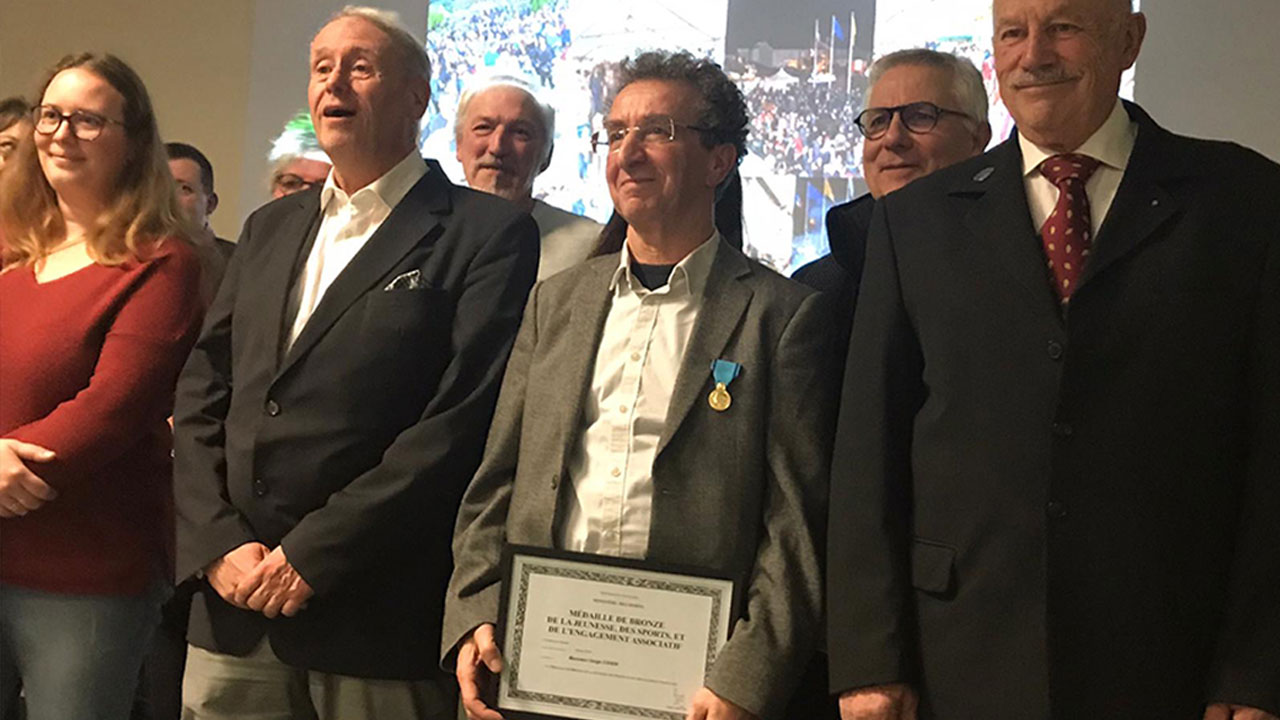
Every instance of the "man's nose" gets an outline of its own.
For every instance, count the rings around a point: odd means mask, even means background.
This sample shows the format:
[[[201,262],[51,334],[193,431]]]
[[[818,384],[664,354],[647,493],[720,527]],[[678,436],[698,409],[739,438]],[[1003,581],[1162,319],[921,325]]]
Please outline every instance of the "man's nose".
[[[642,139],[638,130],[632,130],[624,135],[616,151],[619,156],[619,160],[628,165],[644,161],[647,157],[644,150],[644,144]]]
[[[880,140],[884,146],[899,148],[909,146],[914,143],[913,135],[904,122],[902,112],[900,111],[894,113],[891,118],[889,126],[885,133]]]
[[[510,147],[510,137],[506,130],[505,126],[498,125],[488,136],[488,145],[487,150],[490,155],[502,155],[506,154]]]
[[[1056,58],[1056,54],[1053,49],[1052,41],[1049,34],[1038,28],[1033,27],[1028,32],[1025,51],[1021,57],[1021,65],[1024,69],[1031,70],[1045,67],[1054,63]]]

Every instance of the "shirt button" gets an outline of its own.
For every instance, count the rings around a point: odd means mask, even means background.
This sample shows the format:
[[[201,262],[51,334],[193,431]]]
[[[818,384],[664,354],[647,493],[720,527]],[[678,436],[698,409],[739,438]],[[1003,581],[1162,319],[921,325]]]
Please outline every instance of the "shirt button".
[[[1047,346],[1047,352],[1049,357],[1053,360],[1060,360],[1064,353],[1064,349],[1061,343],[1051,340]]]
[[[1070,424],[1063,422],[1055,422],[1052,427],[1052,433],[1056,436],[1062,438],[1069,438],[1074,434],[1074,430]]]
[[[1055,519],[1063,519],[1067,517],[1068,513],[1067,507],[1065,503],[1058,501],[1049,501],[1046,506],[1046,511],[1049,517]]]
[[[622,473],[620,469],[615,467],[611,471],[611,475],[616,478],[616,477],[620,477]]]
[[[620,405],[619,408],[619,412],[624,413],[624,415],[627,411],[627,406],[625,405]]]
[[[267,487],[265,482],[260,479],[254,479],[253,486],[254,494],[259,497],[264,497],[267,493]]]
[[[640,352],[633,352],[630,356],[630,360],[634,362],[640,361],[641,357]]]
[[[278,403],[273,400],[268,400],[265,405],[266,414],[272,417],[279,416],[281,409]]]

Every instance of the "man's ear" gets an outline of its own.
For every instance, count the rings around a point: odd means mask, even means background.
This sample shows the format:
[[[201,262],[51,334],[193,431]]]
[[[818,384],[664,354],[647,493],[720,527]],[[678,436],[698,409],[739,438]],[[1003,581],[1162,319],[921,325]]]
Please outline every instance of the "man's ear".
[[[708,166],[707,185],[711,187],[717,187],[737,165],[737,150],[735,146],[726,142],[710,149],[710,161]]]
[[[541,164],[536,174],[540,174],[549,168],[554,151],[554,141],[549,141],[550,145],[548,148],[545,159]]]
[[[989,122],[983,121],[978,126],[975,131],[975,135],[974,139],[975,145],[973,154],[976,155],[983,153],[990,142],[992,135],[992,130]]]
[[[415,117],[420,120],[425,113],[429,103],[430,95],[430,85],[429,81],[425,81],[420,84],[413,82],[410,86],[412,97],[414,104]]]
[[[219,198],[215,191],[208,195],[206,207],[206,214],[211,215],[217,208],[219,204]]]

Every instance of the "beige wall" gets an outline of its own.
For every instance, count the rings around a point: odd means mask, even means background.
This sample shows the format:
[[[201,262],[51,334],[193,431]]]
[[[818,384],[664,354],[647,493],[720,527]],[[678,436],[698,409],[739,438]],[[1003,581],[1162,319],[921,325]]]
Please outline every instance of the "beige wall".
[[[252,75],[246,87],[248,102],[243,117],[245,133],[240,179],[245,198],[243,215],[269,199],[266,183],[268,164],[266,159],[271,139],[281,131],[286,120],[296,112],[306,108],[307,62],[310,39],[332,14],[356,0],[260,0],[255,3],[252,43]],[[364,0],[370,4],[398,12],[403,22],[416,37],[425,38],[427,18],[427,3],[423,0]]]
[[[1148,34],[1138,65],[1135,96],[1159,123],[1174,131],[1201,137],[1235,140],[1280,162],[1280,52],[1275,34],[1280,27],[1280,0],[1141,0],[1149,22]]]
[[[128,62],[142,76],[152,96],[164,139],[193,143],[210,157],[223,206],[212,217],[219,236],[235,238],[240,223],[243,203],[240,190],[245,139],[244,113],[249,88],[251,28],[254,0],[221,0],[198,2],[194,0],[5,0],[0,33],[0,98],[19,93],[31,100],[44,73],[64,54],[88,50],[113,52]]]

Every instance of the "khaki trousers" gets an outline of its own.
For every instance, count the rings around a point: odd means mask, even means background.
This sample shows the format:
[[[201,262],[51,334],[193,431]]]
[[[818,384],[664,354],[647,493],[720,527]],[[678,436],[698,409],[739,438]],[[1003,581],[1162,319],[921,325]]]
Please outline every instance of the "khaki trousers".
[[[189,646],[182,690],[182,720],[454,720],[457,704],[456,691],[432,680],[413,681],[360,678],[300,669],[285,664],[274,655],[265,636],[256,649],[245,658],[227,655]]]

